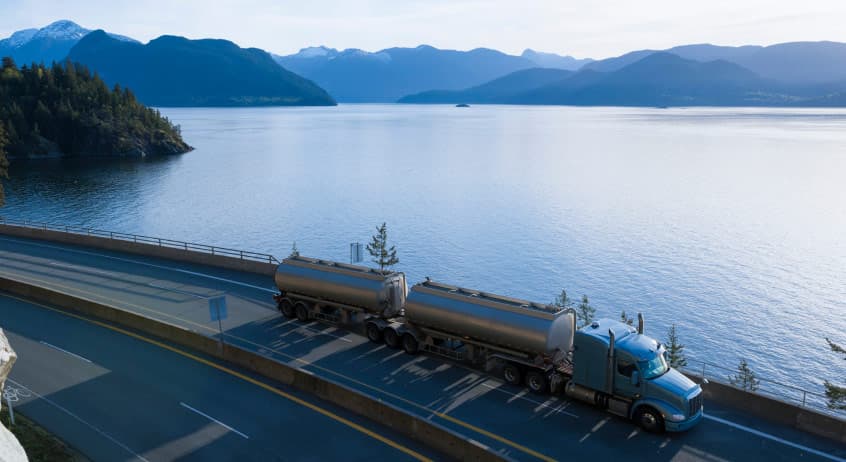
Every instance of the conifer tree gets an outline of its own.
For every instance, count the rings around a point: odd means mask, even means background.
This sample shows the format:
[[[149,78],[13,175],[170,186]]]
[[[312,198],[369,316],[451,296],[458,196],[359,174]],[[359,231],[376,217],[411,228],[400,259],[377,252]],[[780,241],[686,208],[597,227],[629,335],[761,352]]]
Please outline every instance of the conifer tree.
[[[670,367],[679,368],[686,366],[687,364],[686,358],[684,352],[685,346],[679,342],[676,330],[676,325],[672,324],[668,335],[667,350]]]
[[[827,380],[823,382],[826,390],[825,393],[828,399],[828,406],[830,409],[841,410],[846,410],[846,387],[835,385]],[[833,343],[830,339],[826,338],[826,341],[833,352],[842,355],[844,360],[846,360],[846,349],[837,344]]]
[[[372,236],[372,241],[365,247],[373,258],[372,262],[379,265],[379,270],[383,272],[399,262],[399,260],[396,255],[396,250],[394,246],[388,247],[387,238],[387,231],[386,224],[384,221],[381,226],[377,227],[377,233]]]
[[[574,307],[573,301],[567,294],[565,289],[563,289],[559,295],[558,294],[552,304],[559,307],[566,309]]]
[[[580,321],[579,326],[580,328],[589,325],[593,322],[595,314],[595,308],[590,305],[589,301],[588,296],[583,294],[582,298],[577,308],[576,315],[577,313],[577,319]]]
[[[300,253],[298,249],[295,241],[294,240],[292,247],[291,252],[289,256],[291,258],[300,256]]]
[[[751,369],[745,359],[741,359],[738,368],[738,374],[729,376],[729,380],[731,384],[744,390],[753,392],[758,390],[760,383],[755,374]]]

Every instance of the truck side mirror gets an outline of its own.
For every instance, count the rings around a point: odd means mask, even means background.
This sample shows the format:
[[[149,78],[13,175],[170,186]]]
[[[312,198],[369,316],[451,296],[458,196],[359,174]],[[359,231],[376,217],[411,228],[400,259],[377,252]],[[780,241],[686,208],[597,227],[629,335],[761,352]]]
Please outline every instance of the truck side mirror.
[[[639,384],[639,373],[636,369],[632,372],[631,379],[631,385],[636,386],[640,385]]]

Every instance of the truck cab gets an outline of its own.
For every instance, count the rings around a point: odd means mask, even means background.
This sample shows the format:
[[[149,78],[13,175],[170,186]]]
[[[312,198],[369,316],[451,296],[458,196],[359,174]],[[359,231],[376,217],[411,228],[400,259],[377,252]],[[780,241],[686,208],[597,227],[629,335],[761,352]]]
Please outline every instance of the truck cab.
[[[647,431],[683,431],[695,425],[702,417],[701,387],[667,364],[666,349],[661,343],[643,333],[643,322],[640,316],[638,328],[611,319],[601,319],[577,331],[574,338],[573,359],[573,378],[567,388],[567,394],[585,400],[589,395],[595,404],[605,407],[611,412],[632,419]]]

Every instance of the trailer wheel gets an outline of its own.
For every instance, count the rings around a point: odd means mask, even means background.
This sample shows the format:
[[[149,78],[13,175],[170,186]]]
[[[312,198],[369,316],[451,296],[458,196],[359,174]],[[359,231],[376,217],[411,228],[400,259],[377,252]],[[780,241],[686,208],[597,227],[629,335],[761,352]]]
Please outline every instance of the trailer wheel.
[[[418,353],[419,349],[419,345],[417,340],[411,333],[405,333],[402,338],[402,346],[405,352],[408,354],[414,355]]]
[[[295,313],[294,306],[293,302],[287,298],[283,298],[278,304],[279,310],[285,317],[290,319],[295,317]]]
[[[390,328],[386,328],[383,333],[385,342],[390,348],[398,349],[401,345],[401,340],[397,333],[394,329]]]
[[[652,407],[647,406],[638,407],[634,417],[635,423],[648,432],[655,433],[662,433],[665,428],[663,419],[660,413]]]
[[[542,394],[547,392],[548,388],[548,381],[543,373],[536,371],[529,371],[526,375],[525,381],[527,386],[533,393]]]
[[[297,319],[302,322],[306,322],[310,320],[309,319],[308,306],[303,302],[297,302],[294,306]]]
[[[513,385],[520,385],[522,377],[521,369],[517,366],[509,363],[503,367],[503,377],[506,382]]]
[[[373,322],[369,322],[366,326],[366,334],[369,340],[374,343],[381,343],[383,336],[377,324]]]

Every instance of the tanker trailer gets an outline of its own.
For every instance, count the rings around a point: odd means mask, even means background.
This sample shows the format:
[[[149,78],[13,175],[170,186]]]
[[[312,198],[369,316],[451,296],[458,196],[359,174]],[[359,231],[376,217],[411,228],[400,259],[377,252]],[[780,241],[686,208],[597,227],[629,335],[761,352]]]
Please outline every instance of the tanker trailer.
[[[288,318],[296,317],[301,321],[317,319],[334,323],[349,323],[356,314],[362,313],[365,317],[388,318],[399,314],[405,302],[407,288],[404,274],[396,272],[384,272],[369,268],[330,261],[295,256],[286,259],[278,266],[274,277],[275,283],[280,292],[274,298],[281,313]]]
[[[402,347],[411,354],[420,349],[481,365],[486,369],[501,368],[504,379],[511,384],[520,384],[525,377],[526,385],[534,392],[546,392],[554,374],[560,378],[569,370],[568,357],[572,347],[575,328],[575,314],[573,310],[466,289],[427,280],[412,287],[406,302],[404,321],[397,328],[395,335],[402,339]]]

